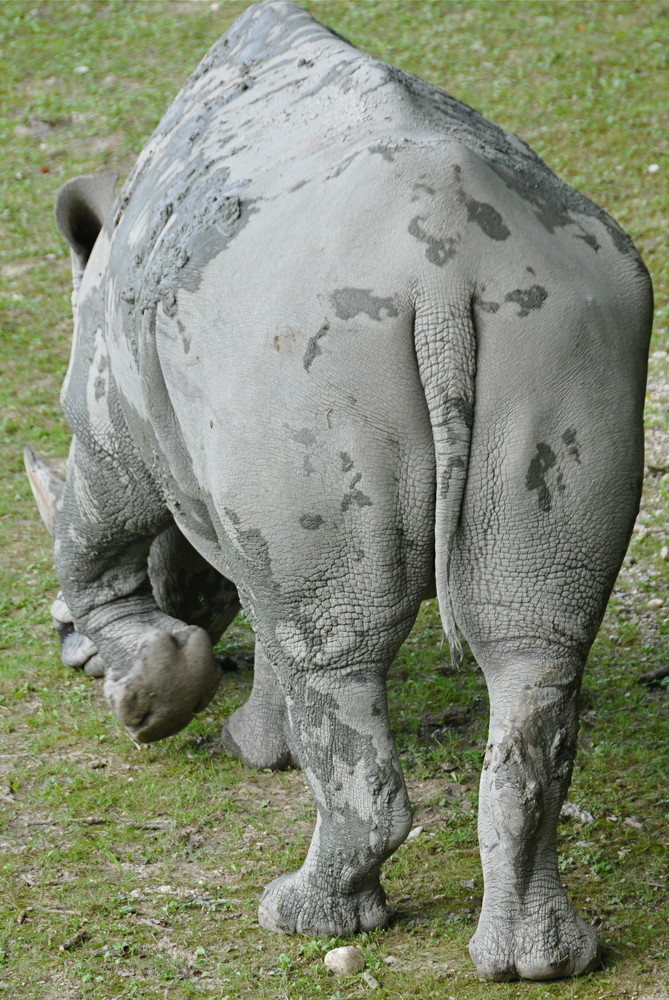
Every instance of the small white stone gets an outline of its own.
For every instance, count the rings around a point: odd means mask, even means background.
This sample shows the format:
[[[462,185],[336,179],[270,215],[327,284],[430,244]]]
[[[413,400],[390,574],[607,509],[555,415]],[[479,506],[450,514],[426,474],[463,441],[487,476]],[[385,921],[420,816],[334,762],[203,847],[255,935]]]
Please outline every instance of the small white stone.
[[[423,830],[423,826],[417,826],[412,829],[407,836],[406,840],[408,841],[415,838],[421,834]]]
[[[660,551],[660,558],[665,561],[669,561],[669,546],[664,545]]]
[[[368,971],[364,971],[362,974],[362,978],[367,984],[371,989],[375,989],[379,988],[379,981]]]
[[[361,951],[357,948],[353,946],[342,946],[331,950],[324,956],[324,964],[330,971],[336,975],[352,975],[361,972],[365,965],[365,960]]]
[[[563,817],[570,818],[582,823],[592,823],[594,819],[593,815],[589,812],[575,803],[567,801],[562,804],[560,815]]]
[[[647,172],[650,174],[654,174],[658,172],[659,172],[660,168],[659,164],[655,163],[653,163],[647,167]]]
[[[89,67],[85,65],[75,66],[73,72],[79,75],[83,75],[89,72]]]
[[[651,609],[657,609],[663,607],[664,603],[663,599],[659,598],[655,598],[648,601],[648,607]]]

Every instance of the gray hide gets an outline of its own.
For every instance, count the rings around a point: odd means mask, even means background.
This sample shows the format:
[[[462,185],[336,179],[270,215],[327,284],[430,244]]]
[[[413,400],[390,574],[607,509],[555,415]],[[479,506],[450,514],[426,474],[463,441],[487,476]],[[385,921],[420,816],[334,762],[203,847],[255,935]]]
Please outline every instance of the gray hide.
[[[174,523],[152,540],[147,562],[148,578],[155,601],[161,610],[191,625],[199,625],[207,631],[212,642],[217,642],[240,608],[235,589],[190,546]],[[61,507],[65,482],[62,474],[65,463],[63,459],[46,459],[39,456],[29,446],[24,449],[25,467],[37,506],[46,528],[53,536]],[[88,637],[75,630],[71,613],[60,592],[51,607],[52,620],[60,641],[61,660],[65,665],[77,668],[94,677],[104,677],[105,665],[96,647]],[[233,657],[222,657],[228,668],[236,666]]]
[[[464,635],[485,675],[491,698],[490,731],[481,780],[479,833],[485,882],[482,914],[469,949],[481,975],[495,979],[556,977],[586,972],[598,961],[595,934],[574,912],[559,882],[555,844],[557,817],[570,779],[577,729],[575,704],[581,673],[626,548],[639,500],[642,471],[642,411],[651,308],[649,278],[629,239],[603,211],[559,181],[527,146],[438,89],[362,54],[290,3],[273,2],[249,8],[199,65],[161,122],[100,229],[95,204],[109,203],[109,180],[75,180],[58,202],[58,221],[84,271],[77,301],[73,353],[61,400],[74,435],[56,536],[56,564],[66,604],[106,664],[105,693],[115,713],[137,741],[157,739],[177,730],[211,698],[219,678],[206,631],[158,608],[149,583],[146,561],[154,538],[174,526],[222,580],[222,600],[241,601],[259,640],[256,679],[250,701],[229,721],[225,740],[247,762],[281,766],[295,752],[319,807],[316,830],[303,868],[270,884],[260,902],[260,923],[269,928],[331,936],[385,925],[388,917],[378,871],[411,827],[411,810],[386,714],[385,674],[434,580],[449,641]]]

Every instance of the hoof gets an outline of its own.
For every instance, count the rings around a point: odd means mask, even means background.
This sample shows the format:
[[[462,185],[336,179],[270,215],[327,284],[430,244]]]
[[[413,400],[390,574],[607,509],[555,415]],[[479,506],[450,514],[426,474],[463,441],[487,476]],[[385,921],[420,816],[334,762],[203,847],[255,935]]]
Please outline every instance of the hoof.
[[[379,885],[356,893],[336,896],[327,893],[322,885],[311,885],[301,871],[279,877],[264,890],[260,901],[258,915],[260,925],[269,930],[320,937],[336,937],[386,927],[390,921],[383,891]]]
[[[147,637],[131,670],[125,676],[113,677],[108,673],[105,678],[104,690],[105,696],[119,722],[123,724],[134,741],[142,743],[155,741],[174,734],[184,728],[194,716],[208,705],[217,690],[221,676],[221,671],[212,654],[210,638],[201,628],[191,627],[176,636],[166,632],[154,631]]]
[[[106,670],[103,660],[97,653],[87,660],[83,667],[84,673],[93,678],[104,678]]]
[[[545,912],[529,917],[504,919],[504,915],[492,917],[483,913],[478,928],[469,945],[470,954],[480,975],[487,979],[500,982],[521,979],[542,981],[586,974],[596,968],[601,960],[595,930],[578,916],[566,899],[557,909],[551,910],[549,904]]]
[[[299,768],[299,762],[285,734],[283,727],[269,721],[265,715],[252,712],[248,702],[232,714],[225,724],[221,734],[221,743],[227,751],[248,766],[259,769],[284,770],[292,767]]]

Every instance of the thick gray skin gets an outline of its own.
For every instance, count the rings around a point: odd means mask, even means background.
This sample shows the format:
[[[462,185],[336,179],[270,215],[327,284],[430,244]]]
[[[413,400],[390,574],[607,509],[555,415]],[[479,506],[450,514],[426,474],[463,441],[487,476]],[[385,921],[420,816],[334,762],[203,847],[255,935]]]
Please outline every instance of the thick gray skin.
[[[208,696],[212,670],[202,632],[160,612],[147,585],[147,556],[153,539],[174,522],[196,551],[236,588],[263,650],[260,687],[228,726],[228,741],[244,759],[283,763],[293,747],[319,806],[317,828],[303,868],[269,885],[260,902],[260,921],[270,928],[332,936],[384,925],[388,919],[378,870],[410,829],[411,811],[386,715],[385,674],[434,575],[448,638],[464,634],[485,674],[491,697],[490,733],[481,783],[479,832],[485,883],[482,917],[469,949],[480,973],[492,979],[549,978],[586,972],[598,962],[594,931],[575,914],[559,882],[555,825],[570,779],[577,729],[575,703],[582,669],[624,554],[639,501],[642,466],[642,411],[651,307],[648,275],[628,238],[602,211],[558,181],[526,146],[447,95],[361,54],[290,3],[252,6],[211,50],[164,117],[110,214],[90,207],[109,198],[109,181],[86,178],[63,190],[56,213],[80,268],[88,258],[77,301],[74,349],[62,401],[74,434],[56,546],[57,573],[78,630],[90,637],[108,665],[104,690],[137,739],[150,739],[180,725],[183,711],[172,698],[171,679],[182,675],[194,709]]]
[[[163,612],[188,624],[201,626],[208,634],[212,643],[216,643],[240,608],[236,589],[200,556],[185,539],[173,523],[152,541],[147,562],[148,577],[155,602]],[[63,471],[65,464],[62,459],[46,459],[37,455],[29,446],[24,449],[25,467],[39,512],[49,533],[54,536],[62,504],[65,482]],[[74,629],[73,616],[60,593],[51,607],[52,619],[60,640],[61,658],[65,665],[82,669],[91,676],[104,677],[105,665],[96,647],[88,637]]]
[[[202,626],[214,645],[233,619],[240,607],[236,588],[205,561],[173,523],[152,541],[147,562],[148,579],[155,602],[161,611],[188,624]],[[261,646],[256,644],[253,691],[247,703],[231,716],[223,730],[222,743],[251,767],[278,769],[300,765],[291,743],[285,701],[277,685],[274,673]],[[52,620],[60,641],[61,660],[67,666],[83,669],[90,677],[105,677],[106,668],[98,649],[88,636],[75,630],[72,613],[60,593],[51,606]],[[50,534],[54,535],[62,504],[65,482],[61,474],[62,461],[39,458],[29,446],[24,451],[25,466],[39,512]],[[194,713],[189,689],[165,684],[162,677],[160,683],[175,731],[186,725]],[[163,738],[145,725],[139,730],[123,718],[133,738]],[[250,744],[244,736],[250,728],[257,736]],[[148,676],[142,670],[142,680]]]

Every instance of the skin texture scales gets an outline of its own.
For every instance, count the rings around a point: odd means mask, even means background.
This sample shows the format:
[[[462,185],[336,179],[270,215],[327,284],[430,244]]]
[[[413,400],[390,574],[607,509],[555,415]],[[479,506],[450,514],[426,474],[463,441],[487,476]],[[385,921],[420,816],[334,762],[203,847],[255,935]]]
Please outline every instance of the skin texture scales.
[[[411,811],[387,716],[384,675],[433,584],[454,656],[464,635],[486,677],[491,699],[490,729],[481,782],[479,833],[485,882],[484,909],[470,951],[480,973],[492,979],[550,978],[587,972],[598,961],[594,932],[575,914],[559,883],[555,845],[557,817],[570,779],[577,729],[575,701],[585,660],[623,557],[639,501],[642,466],[642,411],[651,310],[649,278],[629,239],[604,212],[560,182],[526,146],[445,93],[360,53],[293,4],[278,2],[250,7],[211,50],[168,110],[117,198],[110,174],[74,179],[59,194],[56,218],[73,251],[75,325],[72,356],[61,400],[74,437],[55,525],[55,565],[76,634],[85,637],[104,666],[104,691],[117,717],[140,742],[179,730],[212,697],[220,676],[210,646],[242,604],[259,640],[253,694],[227,724],[224,740],[245,762],[266,768],[300,762],[319,809],[315,834],[303,867],[269,885],[260,902],[260,920],[267,928],[331,936],[384,925],[388,921],[379,868],[411,828]],[[179,581],[201,573],[198,607],[190,606]]]

